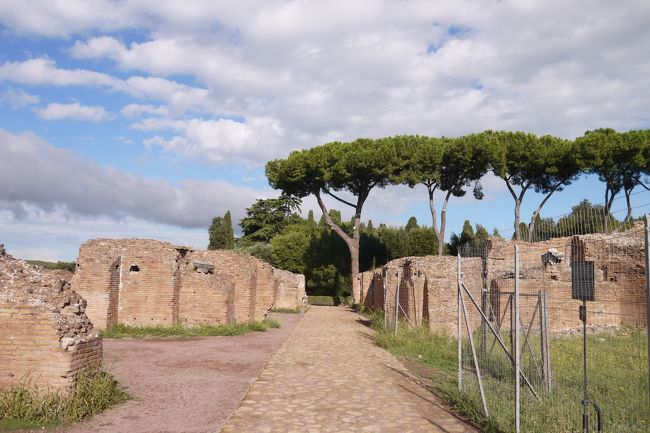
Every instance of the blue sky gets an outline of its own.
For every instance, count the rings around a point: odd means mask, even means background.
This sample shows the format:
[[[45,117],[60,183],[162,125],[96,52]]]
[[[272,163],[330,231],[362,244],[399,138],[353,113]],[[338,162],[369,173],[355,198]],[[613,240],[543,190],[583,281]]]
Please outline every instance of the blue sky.
[[[264,178],[265,161],[329,141],[402,134],[461,135],[486,129],[522,130],[573,138],[592,128],[611,127],[621,130],[650,127],[650,4],[645,1],[501,1],[413,1],[408,3],[372,0],[319,2],[299,1],[196,2],[91,0],[81,3],[4,0],[0,6],[0,240],[12,254],[22,258],[75,259],[80,242],[97,237],[152,237],[200,248],[206,247],[209,219],[230,209],[237,221],[254,199],[275,196]],[[448,235],[467,219],[504,230],[512,225],[512,200],[500,180],[489,177],[483,180],[486,195],[482,203],[469,198],[450,202]],[[399,226],[414,214],[422,224],[430,221],[424,188],[392,187],[372,192],[363,218]],[[583,198],[601,203],[604,190],[595,178],[584,177],[548,202],[544,216],[562,215]],[[525,199],[522,215],[527,219],[540,198],[532,193]],[[303,205],[304,210],[318,208],[310,198]]]

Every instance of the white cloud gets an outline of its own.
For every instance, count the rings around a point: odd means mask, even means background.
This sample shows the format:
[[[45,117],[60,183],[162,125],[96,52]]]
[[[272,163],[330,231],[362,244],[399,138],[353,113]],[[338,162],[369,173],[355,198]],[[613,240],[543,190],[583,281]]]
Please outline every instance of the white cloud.
[[[115,79],[107,74],[81,69],[59,69],[52,60],[45,58],[28,59],[22,62],[6,62],[0,65],[0,80],[32,85],[42,85],[69,86],[73,85],[86,86],[94,86],[98,85],[109,86],[114,85]]]
[[[12,214],[0,212],[0,231],[3,235],[0,243],[4,243],[8,253],[23,259],[59,260],[72,261],[76,259],[80,244],[91,238],[151,238],[199,249],[205,249],[208,242],[207,228],[189,229],[128,217],[118,220],[104,216],[71,216],[66,209],[54,209],[44,212],[33,206],[26,213],[17,218]]]
[[[26,84],[85,85],[103,86],[135,99],[122,110],[126,117],[154,116],[190,123],[190,118],[200,116],[195,125],[181,128],[184,132],[171,138],[154,135],[147,142],[166,143],[167,149],[184,154],[195,152],[199,136],[192,138],[187,131],[241,129],[218,123],[220,118],[270,119],[283,133],[278,152],[320,144],[328,140],[407,133],[459,135],[484,129],[521,129],[570,137],[582,134],[585,130],[605,125],[624,129],[648,126],[650,70],[650,30],[650,2],[633,0],[622,5],[603,0],[566,4],[560,0],[517,2],[445,2],[415,1],[404,4],[382,0],[314,2],[254,1],[234,6],[227,2],[198,2],[187,5],[173,2],[94,0],[77,9],[54,1],[35,8],[31,2],[4,2],[0,7],[0,19],[13,33],[73,36],[68,54],[96,66],[110,59],[123,75],[135,71],[142,76],[120,79],[90,70],[57,68],[46,58],[0,65],[0,78]],[[265,136],[246,138],[260,147],[243,158],[258,162],[267,145]],[[136,27],[142,30],[136,38],[118,31]],[[267,129],[250,127],[250,134],[265,134]]]
[[[170,110],[165,106],[157,106],[145,104],[128,104],[122,108],[121,113],[125,117],[130,118],[139,117],[144,115],[161,116],[170,116]]]
[[[228,160],[253,161],[265,161],[279,154],[279,149],[284,133],[282,126],[272,118],[255,118],[240,122],[228,119],[208,120],[199,119],[177,120],[154,118],[146,118],[132,126],[136,129],[147,131],[160,131],[169,130],[180,134],[168,139],[158,135],[144,141],[148,145],[161,146],[164,150],[174,152],[190,158],[221,163]]]
[[[163,180],[139,177],[112,167],[105,167],[80,157],[70,151],[54,147],[32,133],[14,134],[0,129],[0,184],[12,187],[0,189],[0,209],[14,218],[32,217],[40,212],[43,216],[55,211],[71,217],[82,216],[93,217],[106,216],[116,220],[135,218],[161,224],[169,224],[189,228],[207,227],[213,216],[222,215],[228,210],[232,210],[235,222],[243,216],[243,210],[257,198],[275,195],[270,189],[259,190],[237,186],[222,180],[207,181],[187,179],[182,180],[175,186]]]
[[[66,119],[87,121],[96,122],[101,122],[113,118],[113,115],[100,106],[83,106],[76,102],[70,104],[50,103],[44,108],[34,110],[40,118],[47,120],[57,120]]]
[[[14,109],[22,108],[26,106],[34,105],[39,103],[40,99],[37,95],[33,95],[28,93],[21,89],[10,88],[0,95],[0,104],[5,104],[9,106]]]

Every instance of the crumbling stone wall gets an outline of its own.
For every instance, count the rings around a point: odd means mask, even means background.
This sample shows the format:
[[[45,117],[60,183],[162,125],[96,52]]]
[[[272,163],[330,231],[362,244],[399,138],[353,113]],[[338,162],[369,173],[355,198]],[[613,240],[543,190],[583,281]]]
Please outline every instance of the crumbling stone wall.
[[[594,328],[628,326],[647,327],[647,293],[645,272],[643,227],[638,225],[622,233],[584,235],[579,237],[581,260],[594,261],[596,296],[595,301],[588,303],[588,324]],[[400,276],[400,305],[409,319],[416,324],[426,323],[433,330],[444,330],[455,332],[457,313],[457,258],[445,256],[403,258],[392,261],[379,270],[363,273],[361,277],[364,304],[368,307],[393,311],[398,271]],[[534,243],[519,242],[520,256],[520,293],[544,293],[546,298],[549,330],[553,332],[566,332],[579,328],[578,307],[582,302],[572,299],[571,243],[576,241],[572,236]],[[503,311],[508,298],[503,293],[514,291],[514,242],[492,237],[484,258],[461,258],[463,281],[476,301],[481,305],[481,289],[487,290],[487,300],[495,311]],[[480,317],[466,296],[465,300],[470,316],[470,326],[474,329],[480,325]],[[537,298],[522,298],[522,308],[527,309],[526,313],[531,315]],[[506,331],[511,324],[506,320],[501,328]]]
[[[266,263],[254,257],[232,250],[198,251],[155,240],[125,239],[98,239],[88,241],[81,246],[73,288],[94,301],[88,315],[103,327],[119,323],[143,326],[148,325],[182,323],[189,325],[235,321],[243,322],[262,319],[278,300],[278,271]],[[294,298],[293,308],[301,303],[304,292],[304,276],[303,287],[285,284],[282,303]]]
[[[380,269],[373,272],[367,272],[362,275],[364,298],[364,305],[370,308],[382,309],[386,307],[387,311],[394,311],[395,297],[399,278],[399,290],[400,318],[406,318],[415,324],[426,324],[431,330],[450,332],[454,332],[456,324],[457,306],[457,258],[448,256],[428,256],[424,257],[409,257],[393,260]],[[482,260],[477,258],[463,260],[465,284],[476,299],[480,299]],[[472,318],[472,322],[480,323],[477,318]],[[386,297],[384,302],[384,292]]]
[[[59,274],[48,272],[15,259],[5,253],[4,248],[0,244],[0,387],[6,388],[18,385],[34,386],[42,390],[69,391],[77,375],[83,368],[100,365],[102,357],[102,340],[85,313],[87,302],[71,289],[69,282],[61,279]]]
[[[573,237],[556,238],[536,243],[519,243],[521,266],[520,281],[522,293],[534,293],[541,291],[546,292],[549,328],[551,332],[564,332],[582,327],[577,311],[582,301],[572,300],[572,273],[571,264],[573,260],[594,261],[595,275],[595,301],[588,301],[588,324],[593,327],[618,327],[622,326],[647,327],[647,291],[646,287],[643,227],[638,225],[621,233],[581,235],[575,241]],[[500,239],[492,239],[492,247],[489,254],[488,276],[492,293],[513,290],[514,282],[512,271],[514,267],[514,242]],[[572,257],[571,242],[580,242],[579,257]],[[546,260],[542,258],[550,251],[562,259]]]
[[[301,274],[296,274],[284,270],[274,269],[273,271],[276,281],[275,308],[294,308],[305,303],[306,296],[305,287],[305,277]]]

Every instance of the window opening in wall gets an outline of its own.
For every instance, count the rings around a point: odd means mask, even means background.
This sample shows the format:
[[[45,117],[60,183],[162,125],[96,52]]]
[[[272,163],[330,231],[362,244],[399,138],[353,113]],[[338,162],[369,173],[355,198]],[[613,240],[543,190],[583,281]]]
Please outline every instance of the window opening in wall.
[[[139,272],[140,270],[139,266],[137,265],[131,265],[129,269],[129,272]]]

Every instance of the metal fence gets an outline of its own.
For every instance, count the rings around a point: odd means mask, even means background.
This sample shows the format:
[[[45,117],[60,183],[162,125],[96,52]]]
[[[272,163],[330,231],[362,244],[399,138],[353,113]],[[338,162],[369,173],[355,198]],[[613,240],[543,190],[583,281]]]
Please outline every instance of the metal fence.
[[[518,432],[554,432],[599,431],[599,417],[603,432],[650,432],[650,410],[647,319],[650,314],[648,295],[648,222],[627,217],[629,207],[605,215],[601,208],[590,208],[561,217],[538,221],[531,239],[536,242],[502,240],[474,241],[462,247],[458,259],[458,387],[483,410],[484,414],[504,428]],[[649,205],[637,206],[636,212],[650,210]],[[469,266],[480,259],[483,266]]]

